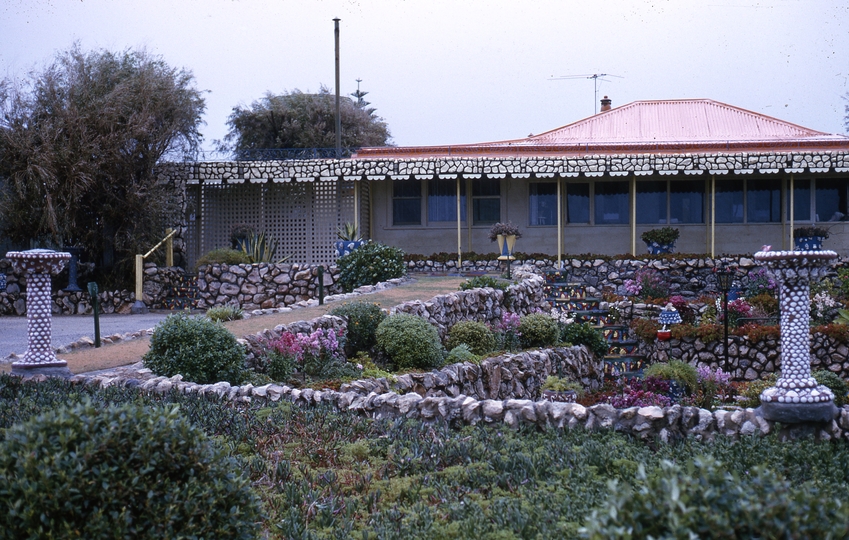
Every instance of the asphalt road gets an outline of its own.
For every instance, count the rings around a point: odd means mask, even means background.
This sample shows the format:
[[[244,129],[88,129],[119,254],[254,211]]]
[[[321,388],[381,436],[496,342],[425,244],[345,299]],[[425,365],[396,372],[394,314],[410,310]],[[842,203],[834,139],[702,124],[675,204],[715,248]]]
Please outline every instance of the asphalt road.
[[[94,315],[67,315],[52,317],[52,344],[54,348],[69,344],[85,336],[94,339]],[[157,312],[140,315],[103,314],[99,316],[101,337],[107,336],[118,333],[123,334],[155,327],[157,323],[166,317],[171,312]],[[0,316],[0,362],[12,353],[23,354],[27,349],[27,317]]]

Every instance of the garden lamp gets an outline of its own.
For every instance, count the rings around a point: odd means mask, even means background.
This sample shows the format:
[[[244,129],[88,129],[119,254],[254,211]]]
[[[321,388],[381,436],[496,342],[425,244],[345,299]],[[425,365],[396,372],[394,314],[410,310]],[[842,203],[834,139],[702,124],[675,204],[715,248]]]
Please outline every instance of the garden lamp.
[[[726,267],[721,267],[716,273],[718,286],[723,295],[723,309],[724,331],[724,371],[729,372],[728,344],[728,295],[733,285],[733,281],[735,274],[733,270]]]
[[[668,328],[668,325],[679,324],[683,321],[679,313],[671,303],[668,303],[660,313],[658,320],[662,327],[657,333],[658,340],[665,341],[671,337],[671,332]]]

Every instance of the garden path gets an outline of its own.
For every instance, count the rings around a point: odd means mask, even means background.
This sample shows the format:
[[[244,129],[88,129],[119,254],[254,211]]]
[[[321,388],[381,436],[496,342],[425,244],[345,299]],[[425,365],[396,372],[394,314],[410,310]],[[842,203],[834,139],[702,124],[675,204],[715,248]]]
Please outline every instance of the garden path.
[[[149,348],[150,338],[143,338],[105,345],[100,348],[90,348],[80,349],[64,354],[57,354],[57,357],[67,361],[69,369],[75,374],[110,369],[139,362]],[[358,300],[378,303],[382,307],[387,308],[412,300],[428,300],[434,296],[457,291],[465,278],[457,276],[438,276],[416,275],[412,280],[400,286],[360,296]],[[301,320],[308,320],[323,315],[342,302],[332,302],[325,305],[294,309],[288,312],[256,316],[243,320],[226,322],[225,326],[237,337],[255,333],[264,329]],[[11,364],[2,364],[0,371],[10,371]]]

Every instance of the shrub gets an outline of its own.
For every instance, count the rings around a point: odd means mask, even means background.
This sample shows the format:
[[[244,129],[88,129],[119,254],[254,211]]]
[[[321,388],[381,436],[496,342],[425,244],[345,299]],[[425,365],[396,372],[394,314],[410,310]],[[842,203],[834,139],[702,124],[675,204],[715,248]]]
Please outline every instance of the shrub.
[[[563,392],[574,391],[577,397],[582,397],[585,393],[585,389],[581,384],[564,377],[549,375],[541,387],[541,390],[547,390],[557,392]]]
[[[588,323],[575,323],[564,326],[559,340],[576,345],[585,345],[594,354],[599,357],[603,357],[609,352],[609,344],[605,338],[602,331],[594,327]]]
[[[637,296],[643,300],[656,299],[663,299],[669,297],[669,285],[660,272],[653,268],[646,266],[636,271],[632,280],[625,280],[624,286],[628,293]]]
[[[214,322],[220,322],[236,320],[240,320],[244,318],[244,313],[242,309],[237,306],[229,305],[219,306],[208,309],[205,316]]]
[[[519,350],[521,346],[519,327],[521,319],[517,314],[508,311],[504,311],[500,320],[493,324],[493,330],[496,340],[496,347],[500,350],[505,350],[513,352]]]
[[[653,343],[657,337],[657,332],[660,328],[660,325],[653,319],[635,317],[631,323],[631,328],[636,336],[649,343]],[[683,325],[675,325],[679,327]]]
[[[521,343],[523,348],[535,348],[552,346],[558,342],[560,332],[557,322],[548,315],[538,313],[525,316],[521,318],[518,328]]]
[[[195,266],[196,269],[206,265],[217,264],[237,265],[240,264],[249,264],[250,261],[246,253],[240,250],[225,248],[218,248],[208,252],[198,259]]]
[[[847,385],[846,381],[831,371],[825,370],[816,370],[811,373],[816,382],[827,387],[834,393],[834,402],[837,407],[842,407],[846,402],[846,395],[849,390],[849,385]]]
[[[643,371],[646,378],[653,377],[669,381],[676,381],[689,395],[697,390],[699,385],[699,379],[698,370],[693,366],[680,360],[671,360],[667,363],[656,363],[649,366]]]
[[[71,407],[62,407],[8,428],[0,451],[0,538],[256,538],[258,529],[256,523],[261,517],[261,505],[250,488],[249,480],[238,473],[241,467],[200,430],[178,413],[178,408],[152,408],[131,404],[102,406],[88,402]]]
[[[484,355],[496,349],[496,340],[494,335],[490,329],[484,324],[476,321],[462,321],[455,324],[449,332],[449,336],[445,347],[450,350],[462,344],[466,344],[474,355]]]
[[[747,273],[748,282],[744,291],[744,295],[752,305],[751,299],[757,296],[766,295],[774,298],[778,291],[778,283],[772,278],[766,268],[760,267]]]
[[[143,357],[145,366],[158,375],[169,376],[180,374],[187,380],[202,384],[207,384],[222,381],[239,384],[244,376],[244,350],[233,335],[222,326],[204,317],[190,317],[180,314],[169,316],[157,325],[151,338],[150,349]]]
[[[340,273],[340,282],[344,289],[349,292],[356,288],[366,285],[373,285],[387,280],[404,276],[406,272],[406,266],[404,262],[404,253],[400,248],[391,247],[375,242],[371,242],[348,254],[338,259],[337,263]]]
[[[350,349],[352,354],[357,352],[370,350],[375,344],[375,333],[378,326],[387,316],[376,303],[362,302],[351,302],[331,309],[330,314],[347,319],[346,347]]]
[[[480,363],[481,358],[473,353],[467,344],[462,343],[451,349],[446,358],[445,363],[450,364],[468,362],[477,364]]]
[[[428,369],[440,366],[443,360],[444,353],[438,333],[435,327],[422,318],[407,314],[396,314],[389,316],[379,324],[376,333],[376,341],[378,349],[387,354],[391,360],[401,369],[409,368]]]
[[[745,408],[757,408],[760,404],[760,396],[763,391],[770,387],[774,386],[778,379],[778,375],[774,373],[770,373],[765,378],[753,381],[746,382],[738,386],[737,392],[739,397],[738,401],[738,405]]]
[[[469,279],[460,284],[460,290],[467,290],[487,287],[504,291],[507,289],[508,283],[502,280],[499,280],[490,276],[482,275],[484,276],[476,276]]]
[[[586,524],[585,536],[591,539],[655,538],[845,538],[849,530],[847,506],[834,498],[824,496],[813,482],[795,486],[765,468],[754,467],[742,478],[711,457],[699,457],[685,467],[664,460],[658,470],[649,475],[641,464],[638,469],[635,487],[623,486],[615,481],[611,483],[609,503],[592,512]]]

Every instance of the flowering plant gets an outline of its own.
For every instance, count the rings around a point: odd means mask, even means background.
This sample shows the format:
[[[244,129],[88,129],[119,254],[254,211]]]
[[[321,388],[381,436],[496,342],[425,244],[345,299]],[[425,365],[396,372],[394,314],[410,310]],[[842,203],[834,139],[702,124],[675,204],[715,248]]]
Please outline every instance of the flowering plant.
[[[722,371],[719,367],[713,370],[709,367],[703,366],[697,368],[697,376],[698,386],[696,391],[690,399],[693,405],[707,409],[711,409],[720,404],[731,400],[734,393],[733,387],[731,385],[731,375]]]
[[[299,370],[309,375],[328,378],[339,377],[353,374],[354,365],[347,362],[342,341],[343,333],[341,329],[323,329],[319,328],[309,334],[300,333],[284,332],[278,338],[268,341],[266,345],[269,351],[267,368],[270,375],[274,378],[283,380],[293,372]]]
[[[811,299],[810,315],[813,320],[814,324],[827,324],[833,320],[837,314],[840,304],[826,291],[819,291],[814,294]]]
[[[515,313],[506,311],[502,313],[501,319],[492,325],[491,329],[495,335],[498,348],[502,350],[516,351],[521,349],[521,344],[520,340],[521,334],[518,330],[521,321],[521,317]]]
[[[667,298],[669,295],[669,286],[659,272],[653,268],[649,267],[643,267],[635,272],[634,279],[624,280],[624,286],[627,292],[642,299],[654,298],[659,299]]]
[[[644,379],[624,379],[620,380],[617,386],[619,391],[616,395],[611,396],[609,400],[610,404],[617,408],[656,406],[665,407],[670,406],[672,401],[668,394],[670,390],[670,386],[668,382],[662,379],[651,377]]]
[[[739,319],[744,318],[752,317],[752,306],[744,299],[741,298],[728,302],[727,306],[728,312],[728,322],[729,326],[736,327],[739,323]],[[724,321],[724,315],[722,309],[722,301],[720,298],[716,298],[716,311],[717,315],[716,320],[719,322]]]
[[[748,272],[748,282],[744,294],[747,299],[764,293],[770,294],[774,296],[777,292],[778,286],[777,282],[768,275],[767,269],[762,267]]]
[[[497,240],[497,235],[510,236],[514,236],[519,239],[522,236],[517,226],[513,225],[510,221],[506,222],[500,222],[493,224],[489,232],[489,239],[493,242]]]

